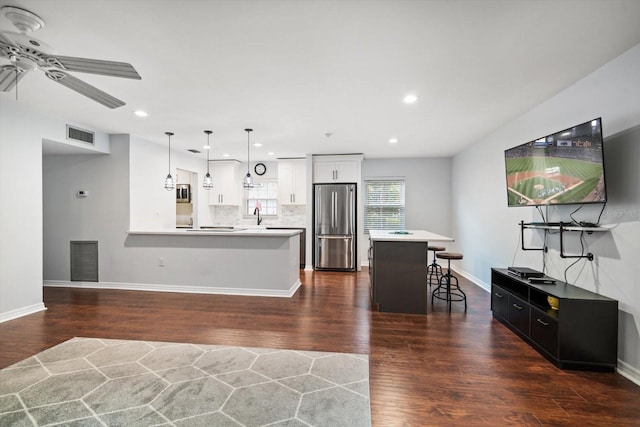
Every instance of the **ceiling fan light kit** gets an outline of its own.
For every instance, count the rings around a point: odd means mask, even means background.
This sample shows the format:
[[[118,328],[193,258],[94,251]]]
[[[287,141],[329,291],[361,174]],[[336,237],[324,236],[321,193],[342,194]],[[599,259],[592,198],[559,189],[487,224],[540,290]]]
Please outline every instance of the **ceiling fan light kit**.
[[[4,6],[2,11],[6,18],[11,21],[16,28],[22,33],[29,33],[44,28],[45,24],[43,20],[40,17],[29,11],[21,8],[10,6]]]
[[[9,60],[11,65],[0,66],[0,91],[7,92],[15,87],[17,96],[17,83],[29,72],[38,69],[42,70],[49,79],[81,94],[109,108],[117,108],[122,106],[126,103],[89,84],[67,73],[67,72],[77,72],[140,80],[142,78],[131,64],[120,62],[83,58],[54,55],[49,52],[53,51],[47,44],[28,35],[28,33],[36,31],[44,27],[45,23],[41,18],[27,10],[11,6],[5,6],[1,10],[5,17],[19,30],[21,34],[0,31],[0,56]]]

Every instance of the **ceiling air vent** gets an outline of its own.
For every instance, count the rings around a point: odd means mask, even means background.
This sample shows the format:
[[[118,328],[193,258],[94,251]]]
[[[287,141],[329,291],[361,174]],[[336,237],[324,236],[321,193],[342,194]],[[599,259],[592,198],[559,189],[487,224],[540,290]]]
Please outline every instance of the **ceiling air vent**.
[[[67,131],[66,136],[68,140],[86,143],[94,145],[94,139],[95,133],[93,132],[81,129],[67,125],[66,128]]]
[[[196,149],[187,149],[187,151],[188,151],[195,154],[201,153],[202,152]]]

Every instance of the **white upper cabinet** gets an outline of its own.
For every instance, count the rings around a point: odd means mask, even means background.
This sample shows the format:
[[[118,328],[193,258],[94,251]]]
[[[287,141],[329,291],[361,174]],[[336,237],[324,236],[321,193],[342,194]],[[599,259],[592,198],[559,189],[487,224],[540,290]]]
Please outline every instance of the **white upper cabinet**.
[[[343,156],[320,156],[314,157],[313,164],[313,183],[360,183],[362,155],[345,155]]]
[[[278,161],[278,203],[281,205],[306,205],[306,159],[282,159]]]
[[[213,184],[213,188],[207,191],[210,205],[216,205],[221,206],[226,205],[239,206],[241,201],[241,180],[239,172],[239,162],[235,161],[212,161],[210,164],[210,173],[212,177]]]
[[[178,168],[177,170],[176,168],[176,184],[191,184],[191,172],[184,170]]]

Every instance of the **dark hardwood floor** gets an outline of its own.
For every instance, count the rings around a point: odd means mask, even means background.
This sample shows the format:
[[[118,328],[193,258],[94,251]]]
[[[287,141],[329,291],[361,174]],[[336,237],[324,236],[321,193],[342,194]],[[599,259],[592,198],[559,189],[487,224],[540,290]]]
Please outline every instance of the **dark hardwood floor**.
[[[640,388],[618,374],[559,370],[491,317],[489,293],[461,278],[461,285],[469,297],[469,307],[465,315],[462,303],[454,304],[452,313],[447,312],[444,302],[438,300],[426,315],[408,315],[371,312],[367,269],[360,273],[301,272],[302,286],[293,298],[244,297],[128,291],[44,288],[44,301],[49,310],[0,324],[0,369],[75,336],[185,342],[360,353],[369,354],[372,421],[374,426],[460,426],[475,425],[498,426],[508,425],[583,426],[640,426]]]

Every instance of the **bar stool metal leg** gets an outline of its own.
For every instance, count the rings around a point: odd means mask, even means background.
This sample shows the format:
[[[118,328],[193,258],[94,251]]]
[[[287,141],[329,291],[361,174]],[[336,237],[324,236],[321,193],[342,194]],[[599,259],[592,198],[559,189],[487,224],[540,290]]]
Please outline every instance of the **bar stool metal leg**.
[[[449,313],[451,310],[451,303],[454,301],[463,301],[465,306],[465,313],[467,310],[467,300],[466,295],[459,286],[458,278],[452,274],[450,267],[451,258],[447,258],[447,272],[440,279],[438,286],[433,290],[431,302],[433,306],[434,298],[443,300],[447,302]]]
[[[431,249],[433,253],[433,258],[432,263],[427,265],[427,284],[431,287],[433,283],[438,284],[440,280],[443,275],[443,271],[441,266],[437,263],[436,254],[437,250],[442,250],[445,248],[435,248]]]

